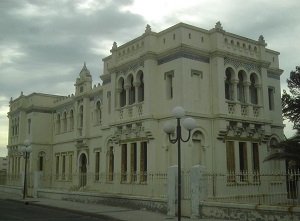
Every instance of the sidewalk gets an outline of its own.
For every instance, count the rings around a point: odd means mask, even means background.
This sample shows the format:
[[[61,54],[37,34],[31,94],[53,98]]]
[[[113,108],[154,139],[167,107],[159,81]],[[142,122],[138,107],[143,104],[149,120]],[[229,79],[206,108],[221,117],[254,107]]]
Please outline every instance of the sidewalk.
[[[5,199],[27,203],[36,205],[40,206],[53,207],[60,209],[78,212],[80,213],[89,214],[95,217],[103,215],[111,217],[118,220],[127,221],[154,221],[177,220],[177,217],[173,217],[158,213],[142,210],[137,210],[121,207],[117,207],[109,206],[98,204],[90,204],[75,202],[60,200],[49,199],[41,198],[27,198],[23,200],[21,195],[12,194],[10,193],[0,192],[0,199]],[[227,221],[229,220],[215,219],[193,219],[182,217],[181,220],[184,221]]]

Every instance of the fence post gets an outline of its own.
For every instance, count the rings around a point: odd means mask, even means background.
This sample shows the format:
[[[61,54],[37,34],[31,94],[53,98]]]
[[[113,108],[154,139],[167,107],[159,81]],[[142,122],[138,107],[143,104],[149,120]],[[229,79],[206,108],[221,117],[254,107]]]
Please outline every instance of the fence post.
[[[191,168],[190,178],[191,192],[191,218],[199,218],[200,216],[200,203],[206,199],[207,199],[207,183],[205,179],[204,175],[206,172],[206,167],[204,166],[196,165]]]
[[[33,196],[35,198],[39,197],[38,196],[37,194],[40,182],[40,178],[42,173],[41,171],[38,171],[34,173],[34,181]]]
[[[167,177],[167,204],[168,210],[167,215],[171,216],[175,216],[176,214],[176,205],[177,181],[177,176],[178,166],[176,165],[168,168]]]

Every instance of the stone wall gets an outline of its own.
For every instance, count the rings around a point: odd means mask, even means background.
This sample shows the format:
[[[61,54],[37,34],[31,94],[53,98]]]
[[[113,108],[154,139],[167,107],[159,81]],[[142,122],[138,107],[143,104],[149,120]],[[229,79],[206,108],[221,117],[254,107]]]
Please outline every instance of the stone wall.
[[[83,203],[102,204],[114,206],[122,206],[126,205],[126,207],[135,209],[144,210],[154,211],[166,214],[167,212],[167,204],[166,200],[158,199],[133,196],[108,195],[96,193],[86,192],[70,192],[55,190],[44,189],[40,189],[38,192],[38,197],[42,198],[59,199],[63,200],[81,202]]]

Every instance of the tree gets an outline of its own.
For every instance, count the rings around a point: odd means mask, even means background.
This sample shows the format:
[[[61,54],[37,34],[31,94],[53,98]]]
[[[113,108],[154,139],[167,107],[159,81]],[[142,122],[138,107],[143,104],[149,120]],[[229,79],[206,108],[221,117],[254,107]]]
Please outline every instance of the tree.
[[[296,134],[292,137],[282,141],[277,144],[271,146],[270,148],[272,148],[276,150],[276,151],[277,152],[273,153],[265,158],[264,161],[275,160],[286,160],[291,161],[300,162],[300,130],[297,130]]]
[[[297,66],[295,71],[291,71],[290,75],[290,79],[287,79],[287,85],[291,93],[287,93],[284,89],[283,93],[282,98],[282,108],[283,116],[286,120],[287,119],[293,123],[293,128],[299,130],[300,128],[300,66]]]
[[[300,160],[300,66],[297,66],[295,71],[291,71],[289,80],[287,78],[287,85],[291,93],[287,93],[284,89],[282,97],[282,109],[283,117],[293,123],[293,129],[297,129],[295,135],[292,137],[282,141],[275,145],[270,147],[276,150],[276,151],[267,157],[266,157],[264,161],[273,160],[282,160],[293,161],[299,164]]]

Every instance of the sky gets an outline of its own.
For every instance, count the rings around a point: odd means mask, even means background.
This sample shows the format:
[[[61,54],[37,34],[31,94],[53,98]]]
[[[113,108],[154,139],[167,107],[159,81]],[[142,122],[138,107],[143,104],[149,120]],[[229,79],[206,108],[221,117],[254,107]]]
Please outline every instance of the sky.
[[[180,22],[185,23],[209,30],[220,20],[225,31],[256,40],[263,34],[268,48],[280,52],[280,68],[284,70],[281,79],[282,89],[286,89],[286,80],[289,76],[290,72],[300,65],[300,43],[300,4],[298,0],[253,0],[249,1],[241,0],[150,0],[53,0],[49,1],[31,0],[0,0],[0,157],[7,155],[8,125],[7,111],[9,113],[9,104],[10,98],[16,99],[23,90],[24,96],[35,92],[62,95],[69,95],[74,93],[74,84],[85,61],[93,77],[93,84],[102,83],[99,77],[103,71],[102,59],[110,54],[113,42],[117,42],[119,46],[143,34],[148,23],[151,27],[152,31],[159,32]],[[286,122],[285,134],[288,138],[293,134],[290,123]]]

